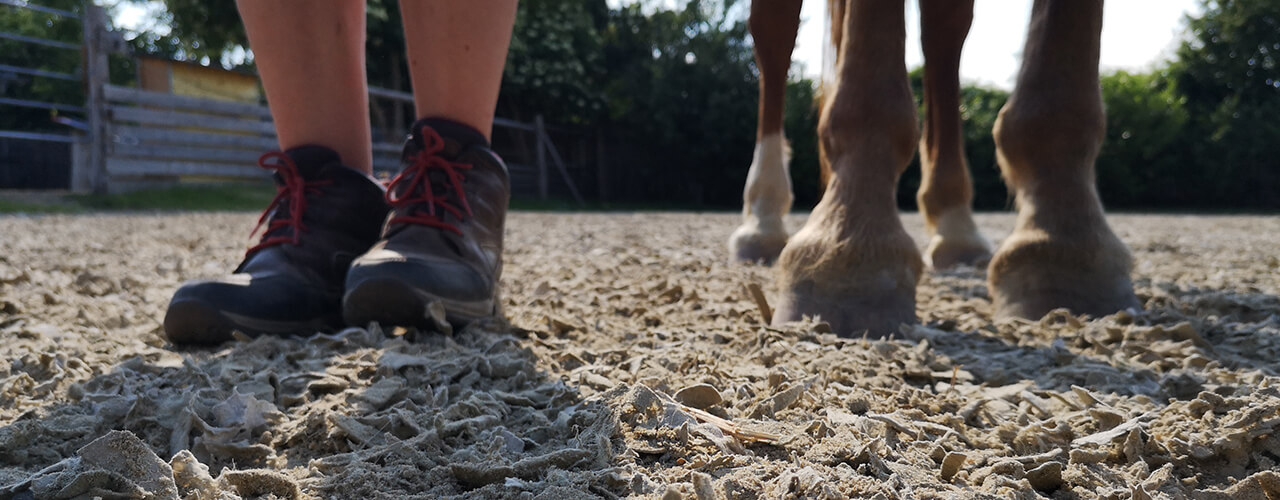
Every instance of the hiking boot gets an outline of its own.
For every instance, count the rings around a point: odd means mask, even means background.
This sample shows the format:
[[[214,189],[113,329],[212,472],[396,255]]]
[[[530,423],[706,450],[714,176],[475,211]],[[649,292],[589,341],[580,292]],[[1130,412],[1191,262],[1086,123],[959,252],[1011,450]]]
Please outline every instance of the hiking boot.
[[[442,318],[455,328],[496,313],[498,281],[501,273],[504,223],[510,190],[507,167],[491,149],[483,135],[469,126],[442,119],[423,119],[414,124],[401,157],[403,171],[390,182],[386,198],[394,209],[379,242],[353,263],[347,276],[347,291],[343,301],[343,316],[349,325],[364,326],[375,320],[381,324],[434,329]],[[443,306],[445,319],[431,312],[432,302]]]
[[[263,334],[306,334],[342,328],[340,304],[346,272],[352,260],[376,243],[382,223],[389,211],[382,186],[364,173],[342,165],[338,153],[320,146],[305,146],[262,155],[258,166],[274,171],[278,193],[258,221],[258,227],[267,224],[260,242],[247,251],[245,260],[227,277],[189,281],[178,289],[171,301],[164,320],[165,335],[176,344],[215,344],[231,339],[233,329],[252,336]]]

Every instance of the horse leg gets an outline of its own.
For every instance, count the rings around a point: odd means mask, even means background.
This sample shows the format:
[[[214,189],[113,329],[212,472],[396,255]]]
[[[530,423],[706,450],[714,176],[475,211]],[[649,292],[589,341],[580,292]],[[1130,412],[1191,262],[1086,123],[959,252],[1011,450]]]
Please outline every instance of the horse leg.
[[[823,106],[818,128],[824,156],[830,163],[830,177],[824,195],[801,230],[788,242],[779,259],[778,282],[782,297],[773,321],[780,323],[806,316],[820,316],[840,335],[856,335],[866,331],[877,337],[895,331],[901,323],[915,323],[915,288],[923,266],[919,252],[901,224],[895,204],[896,183],[912,157],[917,137],[916,111],[908,83],[904,60],[905,42],[904,2],[878,1],[854,1],[846,6],[843,23],[832,27],[833,39],[841,40],[833,90]]]
[[[760,98],[755,151],[744,189],[743,222],[730,237],[729,246],[731,258],[737,261],[773,263],[789,238],[783,219],[790,209],[794,198],[788,171],[789,149],[783,131],[783,107],[787,75],[798,29],[802,0],[753,0],[748,25],[754,41],[754,55],[760,74]]]
[[[1131,258],[1128,250],[1107,225],[1095,184],[1094,163],[1105,133],[1105,119],[1098,78],[1099,49],[1103,7],[1102,0],[1035,0],[1024,52],[1024,61],[1014,91],[1001,111],[994,128],[998,159],[1005,181],[1017,199],[1018,215],[1013,233],[1001,244],[989,266],[989,287],[998,316],[1038,318],[1055,308],[1065,307],[1077,314],[1105,315],[1128,307],[1140,307],[1130,282]]]
[[[923,179],[916,197],[927,228],[932,237],[924,256],[925,262],[936,268],[946,268],[961,264],[985,263],[991,257],[992,245],[977,229],[971,210],[973,190],[965,157],[960,110],[959,62],[962,48],[971,24],[973,12],[973,0],[920,0],[922,46],[925,57],[923,95],[925,106],[925,120],[919,145]]]

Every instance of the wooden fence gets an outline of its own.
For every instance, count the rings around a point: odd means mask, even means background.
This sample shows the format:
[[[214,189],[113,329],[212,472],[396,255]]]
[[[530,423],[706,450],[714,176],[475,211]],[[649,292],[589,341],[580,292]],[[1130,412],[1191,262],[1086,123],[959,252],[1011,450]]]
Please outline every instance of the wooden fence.
[[[278,148],[270,112],[265,105],[191,97],[110,85],[107,58],[110,53],[127,51],[120,34],[108,31],[105,10],[88,1],[80,14],[9,0],[0,2],[14,8],[43,9],[60,16],[81,18],[83,29],[83,46],[0,33],[9,39],[67,48],[82,48],[83,76],[54,74],[31,68],[0,67],[0,71],[21,72],[38,77],[74,77],[85,85],[87,103],[83,106],[25,101],[6,97],[0,104],[33,106],[84,114],[84,120],[62,116],[56,120],[74,130],[72,135],[35,134],[21,131],[3,131],[1,136],[19,140],[74,142],[70,186],[73,191],[113,192],[173,183],[185,177],[239,179],[266,178],[270,173],[255,166],[260,153]],[[538,116],[531,124],[496,117],[494,126],[532,135],[532,141],[521,140],[522,145],[532,143],[534,151],[517,156],[526,161],[509,162],[514,192],[529,193],[544,200],[551,196],[553,182],[579,203],[585,202],[569,165],[550,134],[551,128]],[[377,135],[383,140],[373,142],[374,172],[388,177],[398,171],[403,130]],[[387,101],[412,109],[413,99],[410,93],[370,87],[370,101]]]
[[[91,177],[107,183],[103,190],[120,190],[135,186],[169,182],[181,177],[248,178],[266,177],[267,172],[254,166],[261,152],[277,148],[274,126],[268,107],[260,105],[189,97],[109,85],[103,87],[104,135],[107,139],[103,153],[103,164],[97,167]],[[583,203],[584,199],[559,150],[551,139],[540,115],[532,124],[495,117],[495,128],[510,128],[533,134],[536,153],[533,164],[509,162],[514,191],[527,192],[536,186],[537,197],[549,199],[551,179],[555,175],[576,202]],[[402,142],[373,143],[375,176],[389,177],[398,171]],[[371,95],[412,104],[412,96],[408,93],[372,88]],[[401,134],[384,134],[399,138]]]
[[[195,176],[225,178],[260,178],[268,175],[267,171],[256,167],[256,160],[262,152],[277,149],[274,126],[267,106],[182,96],[105,84],[103,95],[105,103],[105,160],[94,177],[105,177],[109,183]],[[392,172],[398,169],[399,143],[375,143],[375,171]]]

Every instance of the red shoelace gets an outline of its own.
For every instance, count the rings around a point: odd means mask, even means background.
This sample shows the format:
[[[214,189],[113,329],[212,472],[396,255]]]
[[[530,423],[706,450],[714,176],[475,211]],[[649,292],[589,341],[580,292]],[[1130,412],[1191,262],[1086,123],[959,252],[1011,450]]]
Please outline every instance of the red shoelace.
[[[394,216],[388,224],[409,223],[433,227],[462,234],[457,227],[443,220],[436,207],[460,220],[472,214],[462,186],[465,176],[461,171],[471,169],[473,165],[452,162],[440,156],[445,147],[444,139],[432,128],[424,126],[420,131],[423,142],[423,149],[413,156],[411,164],[391,181],[386,192],[386,201],[396,209],[407,208],[406,215]],[[455,206],[446,195],[435,194],[429,174],[432,169],[442,171],[445,175],[443,188],[447,191],[451,188],[461,206]]]
[[[263,239],[256,245],[248,249],[246,256],[264,248],[287,243],[297,245],[302,232],[307,230],[302,218],[306,208],[306,195],[318,193],[320,186],[332,184],[333,180],[323,180],[307,182],[300,173],[296,165],[287,154],[280,152],[269,152],[262,155],[258,161],[259,167],[275,171],[282,182],[277,185],[277,194],[263,212],[254,228],[251,236],[266,223],[266,228],[263,233]],[[288,218],[272,218],[272,216],[284,203],[288,203]],[[293,228],[289,235],[280,234],[272,236],[278,229]],[[273,164],[270,160],[276,160]]]

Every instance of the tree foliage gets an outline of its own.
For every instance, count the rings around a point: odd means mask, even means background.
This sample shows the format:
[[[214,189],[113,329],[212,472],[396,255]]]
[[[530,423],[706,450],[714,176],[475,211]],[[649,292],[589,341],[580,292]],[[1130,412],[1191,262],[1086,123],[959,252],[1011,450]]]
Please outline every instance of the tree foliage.
[[[520,4],[501,91],[498,115],[524,120],[543,114],[548,123],[571,126],[600,135],[615,192],[624,200],[729,207],[740,204],[742,184],[751,157],[759,79],[745,23],[746,1],[628,2],[612,9],[605,0],[523,0]],[[1280,208],[1280,64],[1280,0],[1202,0],[1203,13],[1186,20],[1186,32],[1173,61],[1148,72],[1116,72],[1103,75],[1101,86],[1107,110],[1107,136],[1096,165],[1100,192],[1108,207],[1219,207]],[[168,26],[168,33],[139,33],[132,41],[137,51],[229,66],[228,53],[247,42],[232,0],[165,0],[167,11],[157,25]],[[961,94],[966,153],[975,187],[975,205],[981,209],[1007,209],[1010,201],[995,161],[991,129],[1008,92],[966,84]],[[801,78],[788,84],[785,128],[793,149],[792,174],[799,207],[817,201],[816,86]],[[398,4],[387,0],[367,2],[367,72],[371,85],[403,90],[409,87]],[[2,6],[7,10],[0,20],[3,31],[75,42],[79,39],[78,23]],[[79,72],[79,54],[0,40],[2,63],[66,72]],[[11,76],[0,83],[6,94],[74,104],[84,99],[81,87],[73,82]],[[48,110],[5,108],[0,127],[15,128],[14,123],[48,123]],[[920,170],[913,164],[899,185],[900,206],[913,208]],[[374,105],[375,128],[390,130],[414,117]],[[77,11],[79,0],[44,0],[43,4]],[[914,71],[910,79],[919,99],[921,73]],[[127,67],[117,71],[113,60],[113,76],[132,72]]]
[[[1185,137],[1189,116],[1185,107],[1185,98],[1179,95],[1169,79],[1159,74],[1118,71],[1103,75],[1100,82],[1107,114],[1107,131],[1096,166],[1099,191],[1104,202],[1111,206],[1124,207],[1158,206],[1186,201],[1187,195],[1178,192],[1186,187],[1171,181],[1178,179],[1179,170],[1186,165],[1185,159],[1174,153],[1180,148],[1179,142]],[[1200,172],[1186,172],[1196,177],[1201,177]]]
[[[604,1],[526,0],[519,3],[516,21],[505,67],[501,93],[503,101],[499,109],[515,119],[531,119],[530,113],[543,114],[546,119],[554,123],[571,124],[590,124],[602,117],[606,100],[601,85],[606,77],[601,63],[603,43],[601,32],[607,25],[608,9]]]
[[[1220,206],[1280,207],[1280,107],[1280,0],[1203,0],[1204,15],[1188,19],[1188,37],[1177,50],[1177,60],[1168,70],[1168,77],[1174,81],[1177,91],[1184,97],[1189,120],[1179,154],[1192,161],[1186,167],[1200,169],[1199,176],[1191,172],[1180,172],[1178,184],[1189,203]]]
[[[206,57],[224,67],[229,67],[234,64],[226,55],[235,48],[248,46],[247,38],[233,0],[164,0],[166,10],[161,13],[160,24],[169,26],[169,33],[165,35],[154,33],[143,33],[133,40],[136,49],[148,54],[169,56],[197,62]],[[139,3],[144,0],[131,0]]]
[[[818,88],[815,81],[804,79],[791,79],[786,88],[784,114],[784,131],[792,150],[790,170],[796,206],[805,207],[815,205],[822,191],[820,184],[820,170],[816,126],[819,114]]]
[[[664,199],[686,204],[730,206],[741,201],[742,183],[750,161],[755,128],[755,109],[758,96],[757,79],[744,16],[731,4],[691,1],[679,9],[648,12],[640,5],[632,4],[612,11],[604,45],[605,89],[608,106],[607,126],[614,139],[625,139],[629,144],[609,161],[624,161],[628,187],[643,182],[649,185],[633,190],[635,198],[653,200]]]

